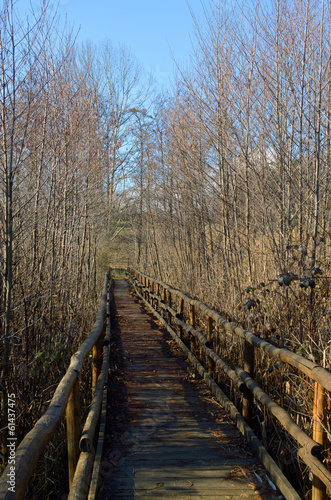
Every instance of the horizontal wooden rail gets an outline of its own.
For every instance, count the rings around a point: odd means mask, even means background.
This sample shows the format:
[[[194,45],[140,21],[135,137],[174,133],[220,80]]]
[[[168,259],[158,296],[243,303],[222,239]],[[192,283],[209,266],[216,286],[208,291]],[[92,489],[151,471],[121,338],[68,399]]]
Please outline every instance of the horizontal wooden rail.
[[[327,372],[323,367],[306,359],[301,356],[286,349],[276,347],[266,341],[255,336],[252,332],[245,330],[238,326],[224,319],[221,315],[198,300],[192,299],[180,291],[160,281],[149,278],[156,284],[180,297],[189,304],[198,308],[204,315],[209,316],[214,320],[216,324],[222,327],[227,331],[233,333],[247,341],[254,346],[266,352],[269,356],[284,362],[298,369],[320,384],[327,390],[331,392],[331,373]],[[148,277],[130,268],[129,271],[133,272],[132,276],[136,277],[134,273],[143,277]]]
[[[6,500],[14,499],[19,500],[24,498],[28,485],[40,456],[62,421],[67,409],[67,416],[68,448],[69,474],[73,475],[78,457],[76,443],[70,441],[79,439],[81,431],[80,427],[79,408],[78,378],[85,359],[105,332],[105,322],[109,305],[110,276],[108,271],[106,276],[103,294],[101,300],[101,305],[97,315],[96,321],[91,332],[75,354],[71,358],[68,369],[58,385],[48,408],[44,414],[24,438],[16,450],[15,463],[15,493],[9,492],[7,482],[10,469],[8,464],[0,479],[0,498]],[[99,410],[101,406],[93,400]],[[104,350],[106,357],[108,351]]]
[[[162,282],[151,278],[133,269],[128,269],[128,275],[137,291],[166,323],[168,329],[175,333],[170,324],[176,325],[181,337],[186,333],[191,351],[200,352],[200,362],[208,372],[215,380],[220,370],[227,375],[243,395],[242,412],[249,423],[254,398],[272,413],[286,431],[299,445],[297,452],[299,456],[312,471],[314,475],[319,480],[313,482],[313,498],[326,498],[326,486],[331,492],[331,474],[319,459],[324,448],[325,442],[325,429],[323,425],[323,395],[325,390],[331,391],[331,374],[322,367],[286,349],[277,348],[266,341],[259,338],[249,331],[243,329],[227,321],[220,315],[201,302],[190,298],[181,292]],[[254,348],[258,348],[269,356],[299,370],[313,380],[319,395],[317,399],[319,406],[311,417],[314,422],[314,439],[308,435],[294,422],[289,414],[260,388],[253,378],[254,368]],[[233,369],[226,364],[213,349],[212,322],[224,331],[235,335],[244,341],[244,367]],[[196,315],[199,310],[205,320],[207,337],[196,328]],[[165,299],[167,293],[171,296],[174,303],[177,296],[179,312],[174,310]],[[185,320],[183,316],[184,304],[188,305],[189,315]]]
[[[110,340],[111,335],[110,318],[108,313],[107,331],[103,346],[103,361],[101,371],[98,378],[90,410],[85,423],[79,445],[81,452],[76,468],[69,494],[68,500],[81,500],[87,497],[89,490],[90,480],[96,451],[93,443],[97,424],[99,419],[105,384],[107,379],[109,364]]]

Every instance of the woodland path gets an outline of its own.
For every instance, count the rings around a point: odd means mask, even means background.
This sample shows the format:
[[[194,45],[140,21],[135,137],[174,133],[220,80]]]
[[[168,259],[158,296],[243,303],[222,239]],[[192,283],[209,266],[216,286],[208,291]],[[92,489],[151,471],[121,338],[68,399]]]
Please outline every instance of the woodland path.
[[[242,436],[223,409],[213,398],[206,385],[192,370],[172,339],[152,317],[137,298],[126,280],[115,280],[115,312],[113,320],[113,341],[111,357],[112,373],[109,384],[106,440],[101,465],[102,482],[99,495],[100,500],[161,498],[184,499],[279,499],[283,498],[270,481],[264,468],[249,451]]]

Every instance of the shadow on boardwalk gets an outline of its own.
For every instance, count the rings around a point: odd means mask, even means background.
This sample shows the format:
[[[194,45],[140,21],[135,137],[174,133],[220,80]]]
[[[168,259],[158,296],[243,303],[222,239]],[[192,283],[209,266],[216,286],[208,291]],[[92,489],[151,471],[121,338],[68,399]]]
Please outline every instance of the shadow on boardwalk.
[[[109,382],[107,428],[103,459],[101,466],[102,482],[99,499],[173,498],[182,499],[198,498],[217,499],[274,499],[283,497],[273,487],[264,469],[248,450],[240,433],[220,406],[212,398],[203,381],[199,379],[190,379],[187,375],[188,365],[169,335],[154,321],[130,290],[130,285],[124,280],[117,280],[115,288],[115,303],[111,359],[112,375]]]

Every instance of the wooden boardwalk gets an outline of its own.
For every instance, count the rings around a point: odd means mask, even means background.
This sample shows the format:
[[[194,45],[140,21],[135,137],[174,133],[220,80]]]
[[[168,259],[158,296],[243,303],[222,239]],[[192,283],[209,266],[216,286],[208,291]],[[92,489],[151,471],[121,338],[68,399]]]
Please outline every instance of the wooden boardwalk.
[[[99,495],[100,500],[111,499],[163,498],[182,499],[278,499],[282,498],[269,479],[266,472],[249,451],[240,433],[220,406],[213,399],[203,381],[197,379],[167,333],[163,331],[130,290],[130,286],[126,280],[117,280],[115,289],[116,315],[114,319],[115,327],[112,350],[112,376],[110,381],[106,439],[101,466],[102,482]]]

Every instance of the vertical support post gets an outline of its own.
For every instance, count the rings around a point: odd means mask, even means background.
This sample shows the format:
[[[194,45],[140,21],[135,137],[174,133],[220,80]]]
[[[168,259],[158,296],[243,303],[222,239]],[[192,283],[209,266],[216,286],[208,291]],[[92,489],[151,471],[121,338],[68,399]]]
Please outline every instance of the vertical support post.
[[[150,283],[151,294],[154,295],[154,282],[152,279]],[[155,308],[155,300],[152,296],[150,302],[153,308]]]
[[[159,312],[161,311],[158,311],[159,307],[160,289],[159,283],[156,283],[156,287],[155,292],[158,297],[157,303],[155,309]]]
[[[225,340],[224,339],[224,338],[226,334],[225,329],[223,326],[219,326],[218,324],[218,352],[217,350],[218,355],[222,358],[222,352],[220,348],[220,346],[224,345]],[[222,375],[221,370],[218,370],[217,382],[219,386],[220,384],[221,386],[222,379]],[[222,334],[222,338],[221,336]]]
[[[250,344],[247,340],[244,340],[244,369],[250,376],[254,377],[254,346]],[[253,395],[250,391],[246,391],[243,395],[242,414],[245,419],[249,424],[251,423],[253,403]]]
[[[179,300],[177,312],[180,316],[182,320],[182,314],[184,310],[184,299],[181,297],[179,297]],[[177,330],[177,334],[179,338],[182,338],[183,334],[183,329],[182,327],[178,325]]]
[[[207,340],[210,345],[209,347],[212,349],[213,347],[213,340],[212,336],[213,324],[213,319],[209,316],[206,317],[207,325]],[[213,374],[214,368],[214,363],[212,359],[208,356],[208,373],[212,378]]]
[[[93,347],[92,352],[92,397],[96,388],[97,380],[101,370],[102,360],[102,334],[101,334],[96,342]]]
[[[323,387],[315,381],[314,399],[313,416],[313,438],[317,443],[323,445],[323,451],[326,447],[325,418],[325,391]],[[312,500],[326,500],[326,486],[318,477],[314,475],[313,477],[312,490]]]
[[[69,397],[66,409],[67,444],[68,456],[69,484],[69,489],[71,488],[76,466],[77,465],[80,453],[79,444],[82,430],[81,419],[80,394],[79,387],[79,381],[77,377],[71,393]]]
[[[167,297],[166,290],[167,289],[163,288],[161,296],[161,299],[164,304],[167,304]],[[161,315],[164,319],[165,317],[165,311],[163,307],[162,307],[161,311]]]
[[[167,300],[169,308],[170,307],[172,307],[172,296],[170,290],[168,290],[168,300]],[[170,312],[168,312],[168,323],[171,327],[172,321],[172,316]]]
[[[190,319],[190,323],[193,328],[196,328],[196,321],[195,312],[195,308],[193,304],[190,304],[189,307]],[[190,338],[190,349],[193,354],[195,350],[195,338],[196,337],[192,336]]]

